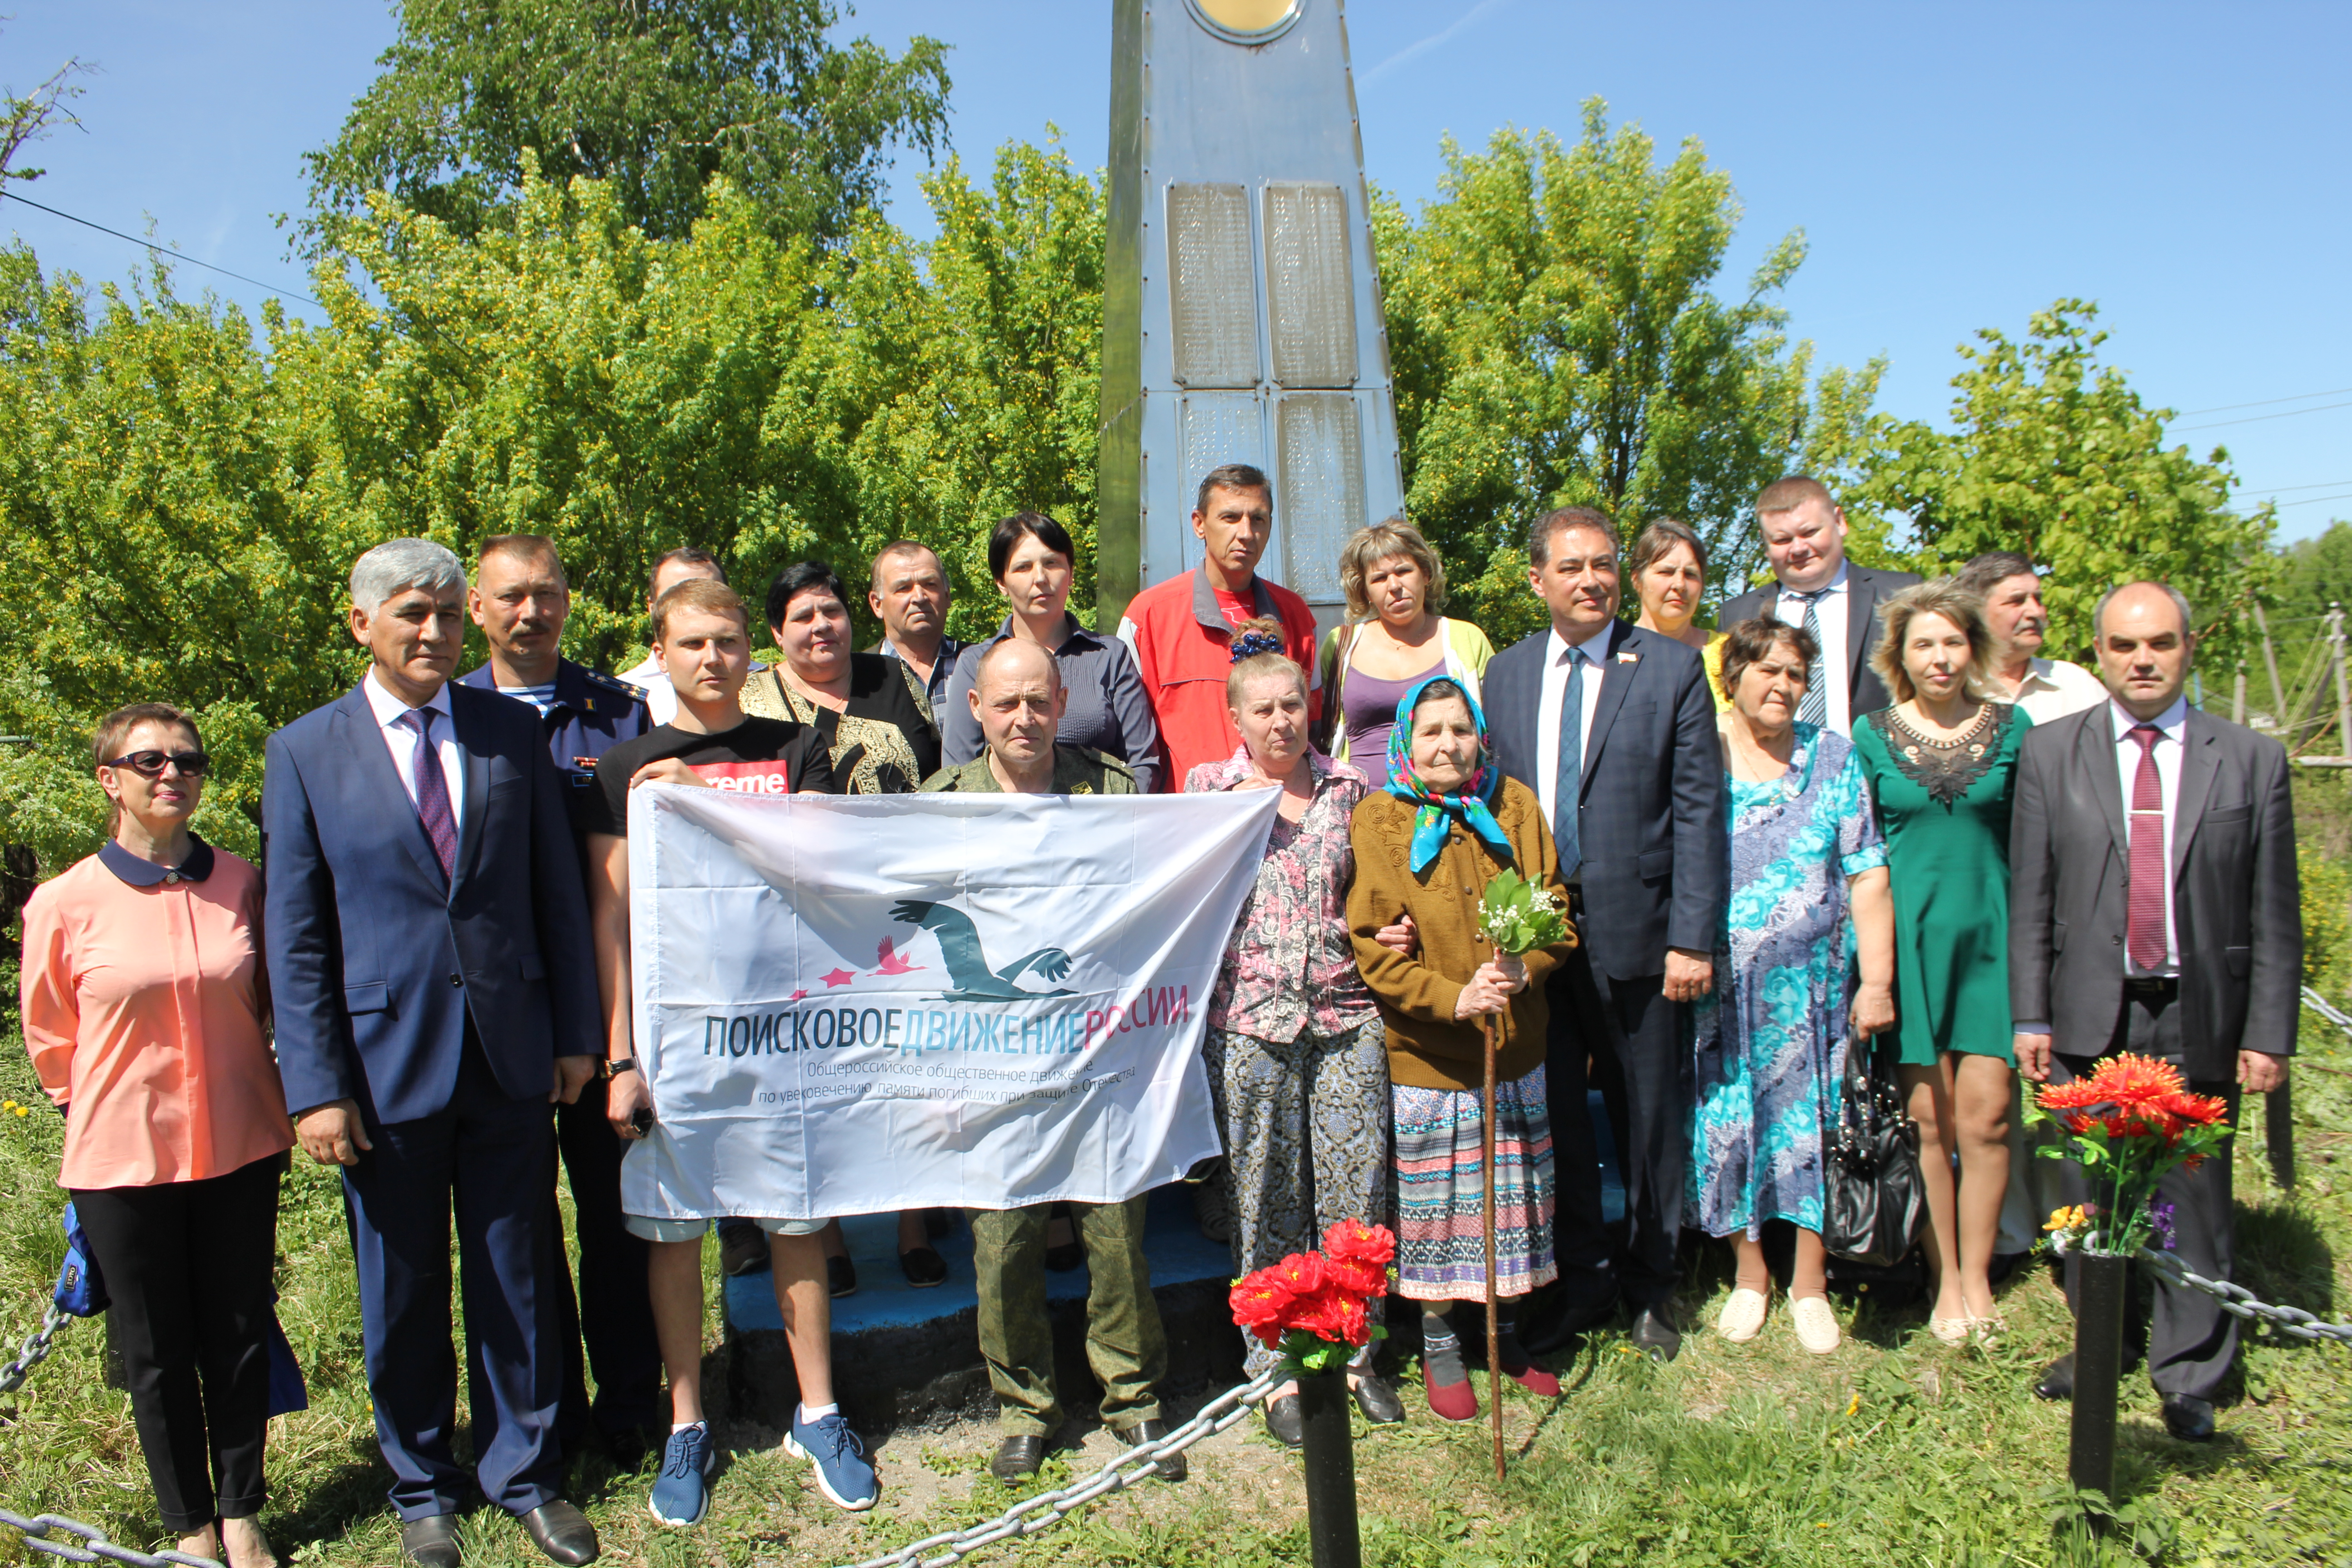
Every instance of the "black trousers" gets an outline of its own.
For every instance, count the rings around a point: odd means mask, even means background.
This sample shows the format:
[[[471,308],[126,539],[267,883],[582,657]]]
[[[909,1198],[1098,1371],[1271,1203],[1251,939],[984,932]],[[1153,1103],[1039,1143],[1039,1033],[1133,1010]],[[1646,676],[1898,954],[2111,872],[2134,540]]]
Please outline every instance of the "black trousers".
[[[555,1106],[555,1138],[547,1177],[547,1223],[556,1241],[552,1282],[563,1371],[556,1431],[567,1453],[580,1452],[593,1426],[608,1442],[624,1443],[641,1429],[666,1430],[669,1425],[662,1367],[650,1304],[646,1243],[626,1232],[621,1202],[620,1169],[626,1148],[607,1121],[608,1082],[601,1077],[592,1079],[575,1103]],[[579,1248],[579,1289],[575,1291],[556,1194],[558,1152],[573,1197],[573,1231]],[[486,1449],[498,1430],[495,1403],[478,1392],[468,1400],[477,1452]],[[468,1390],[486,1391],[478,1345],[468,1330]],[[593,1367],[597,1388],[592,1404],[585,1377]]]
[[[1674,1293],[1688,1152],[1692,1066],[1682,1026],[1683,1006],[1663,996],[1663,973],[1617,981],[1596,968],[1580,947],[1549,982],[1550,1037],[1546,1067],[1559,1196],[1556,1247],[1564,1281],[1611,1271],[1623,1298],[1636,1308],[1662,1306]],[[1587,1101],[1591,1088],[1600,1089],[1612,1126],[1625,1190],[1626,1232],[1622,1247],[1612,1247],[1603,1226],[1599,1158]]]
[[[143,1186],[73,1190],[72,1197],[109,1295],[112,1342],[123,1358],[137,1428],[163,1522],[176,1532],[193,1532],[216,1519],[256,1516],[265,1501],[264,1453],[269,1380],[268,1337],[273,1305],[272,1279],[279,1181],[287,1158],[278,1153],[217,1177]]]
[[[2212,1401],[2230,1370],[2237,1349],[2238,1322],[2212,1297],[2158,1280],[2149,1321],[2147,1363],[2151,1384],[2161,1394],[2183,1394]],[[2231,1279],[2234,1262],[2231,1160],[2228,1147],[2192,1173],[2178,1168],[2158,1185],[2158,1201],[2172,1204],[2176,1254],[2189,1269],[2208,1279]],[[2100,1057],[2127,1051],[2182,1065],[2184,1043],[2178,997],[2127,993],[2113,1037]],[[2240,1088],[2233,1079],[2189,1081],[2190,1092],[2224,1099],[2230,1123],[2239,1124]],[[2051,1081],[2062,1083],[2093,1072],[2099,1058],[2053,1052]],[[2063,1163],[2061,1187],[2068,1205],[2084,1203],[2092,1194],[2078,1164]],[[2080,1260],[2069,1258],[2064,1284],[2070,1309],[2077,1303]]]

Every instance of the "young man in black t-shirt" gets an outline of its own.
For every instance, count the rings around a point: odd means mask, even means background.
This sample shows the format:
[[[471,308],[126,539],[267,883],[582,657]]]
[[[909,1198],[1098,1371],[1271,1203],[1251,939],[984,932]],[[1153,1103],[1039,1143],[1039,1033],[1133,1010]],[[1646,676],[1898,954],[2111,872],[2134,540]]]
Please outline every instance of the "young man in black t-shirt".
[[[673,585],[654,606],[655,644],[679,700],[673,721],[604,752],[587,819],[589,892],[608,1045],[609,1116],[625,1141],[651,1135],[656,1107],[632,1049],[627,820],[628,791],[642,783],[659,782],[771,795],[834,792],[827,746],[814,729],[793,721],[745,716],[738,701],[750,665],[747,610],[732,588],[695,577]],[[802,1394],[783,1446],[813,1463],[820,1489],[837,1505],[856,1511],[872,1507],[879,1494],[875,1470],[833,1400],[829,1347],[830,1315],[821,1220],[761,1219],[769,1235],[773,1283]],[[702,1238],[710,1222],[627,1215],[627,1228],[648,1242],[651,1301],[670,1389],[673,1428],[648,1507],[658,1522],[682,1527],[698,1523],[707,1507],[706,1483],[716,1459],[701,1408]]]

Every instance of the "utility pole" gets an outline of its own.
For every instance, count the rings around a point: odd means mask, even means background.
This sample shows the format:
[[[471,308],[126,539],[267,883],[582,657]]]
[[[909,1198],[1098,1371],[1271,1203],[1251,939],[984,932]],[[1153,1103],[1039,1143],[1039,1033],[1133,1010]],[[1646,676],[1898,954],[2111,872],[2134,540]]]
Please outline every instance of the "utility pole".
[[[2247,678],[2243,661],[2241,660],[2234,674],[2231,719],[2233,723],[2243,726],[2247,719]]]
[[[2276,657],[2264,610],[2257,602],[2253,606],[2253,616],[2261,637],[2263,658],[2271,687],[2271,710],[2273,722],[2284,738],[2288,726],[2284,689],[2279,677]]]
[[[2332,602],[2326,618],[2326,634],[2334,670],[2340,748],[2338,755],[2352,759],[2352,687],[2347,687],[2344,623],[2344,614],[2339,604]]]

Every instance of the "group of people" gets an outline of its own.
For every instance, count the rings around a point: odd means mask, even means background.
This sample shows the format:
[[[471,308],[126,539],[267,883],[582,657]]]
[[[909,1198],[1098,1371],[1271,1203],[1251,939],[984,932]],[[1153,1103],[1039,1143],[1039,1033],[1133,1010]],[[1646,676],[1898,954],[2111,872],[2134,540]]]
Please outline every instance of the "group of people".
[[[2187,706],[2191,610],[2162,584],[2110,588],[2093,616],[2098,674],[2043,657],[2042,577],[2024,556],[1996,552],[1934,583],[1847,563],[1843,514],[1816,480],[1780,479],[1755,506],[1772,579],[1698,627],[1709,563],[1692,529],[1653,521],[1625,550],[1605,514],[1570,506],[1533,525],[1527,570],[1550,625],[1502,652],[1446,608],[1443,563],[1402,519],[1359,530],[1340,557],[1347,617],[1320,638],[1309,606],[1256,572],[1275,521],[1266,476],[1237,463],[1203,477],[1192,518],[1202,564],[1135,596],[1115,637],[1087,631],[1066,608],[1076,549],[1054,519],[1024,511],[994,525],[987,561],[1009,610],[993,637],[957,643],[940,556],[911,540],[878,552],[866,599],[885,638],[856,651],[845,584],[817,562],[778,573],[761,608],[778,663],[753,661],[751,609],[707,552],[676,549],[653,566],[648,663],[613,679],[561,657],[568,581],[550,540],[494,536],[474,567],[426,540],[392,540],[354,564],[348,621],[371,666],[354,689],[269,737],[263,798],[267,874],[190,834],[210,761],[192,720],[158,702],[122,708],[94,736],[95,773],[114,814],[104,847],[40,887],[25,913],[23,1017],[28,1047],[68,1125],[62,1173],[107,1283],[158,1508],[186,1552],[251,1568],[276,1561],[260,1529],[277,1187],[292,1147],[341,1170],[361,1289],[366,1366],[407,1560],[459,1563],[457,1515],[476,1485],[557,1563],[593,1561],[595,1531],[561,1492],[565,1457],[601,1442],[626,1463],[659,1445],[648,1508],[666,1525],[698,1522],[717,1457],[700,1403],[704,1221],[626,1215],[622,1160],[663,1126],[631,1033],[628,794],[647,781],[779,793],[1277,791],[1275,822],[1206,1012],[1205,1068],[1223,1141],[1235,1272],[1273,1265],[1341,1219],[1389,1220],[1399,1235],[1395,1293],[1417,1306],[1427,1406],[1448,1421],[1478,1412],[1452,1307],[1486,1299],[1486,1199],[1492,1184],[1502,1371],[1539,1394],[1559,1389],[1541,1359],[1622,1311],[1640,1351],[1675,1355],[1685,1230],[1730,1241],[1737,1274],[1717,1331],[1752,1341],[1772,1315],[1764,1227],[1795,1228],[1785,1320],[1808,1351],[1838,1346],[1822,1239],[1824,1148],[1849,1051],[1872,1050],[1899,1076],[1921,1135],[1931,1334],[1951,1342],[1998,1330],[1997,1281],[2080,1178],[2032,1152],[2017,1124],[2019,1083],[2062,1079],[2123,1048],[2174,1059],[2200,1094],[2273,1088],[2294,1045],[2301,942],[2286,760],[2278,743]],[[1001,1409],[1000,1478],[1034,1474],[1060,1422],[1044,1273],[1084,1262],[1100,1418],[1127,1445],[1160,1437],[1167,1343],[1151,1293],[1140,1198],[971,1214],[981,1347]],[[784,1443],[837,1506],[871,1508],[877,1472],[833,1397],[829,1300],[856,1284],[835,1220],[716,1215],[730,1272],[770,1271],[800,1389]],[[2148,1360],[2172,1431],[2204,1437],[2236,1330],[2209,1298],[2160,1286]],[[2182,1260],[2214,1279],[2231,1272],[2229,1161],[2168,1180]],[[1567,939],[1515,956],[1484,936],[1481,897],[1506,868],[1554,895],[1570,916]],[[908,1210],[897,1228],[908,1283],[940,1283],[942,1213]],[[453,1214],[473,1421],[471,1474],[454,1451]],[[1405,1416],[1366,1347],[1347,1379],[1369,1420]],[[1623,1187],[1622,1218],[1605,1221],[1595,1089]],[[572,1193],[580,1278],[575,1292],[555,1194],[559,1165]],[[1268,1430],[1303,1440],[1297,1389],[1266,1402]],[[490,658],[457,676],[469,618]],[[1481,1085],[1496,1055],[1491,1166]],[[2072,1391],[2063,1360],[2037,1391]]]

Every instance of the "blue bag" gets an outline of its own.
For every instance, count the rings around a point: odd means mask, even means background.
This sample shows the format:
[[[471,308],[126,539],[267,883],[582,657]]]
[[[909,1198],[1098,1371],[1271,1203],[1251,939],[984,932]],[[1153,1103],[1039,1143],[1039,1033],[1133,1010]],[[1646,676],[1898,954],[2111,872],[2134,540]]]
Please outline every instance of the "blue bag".
[[[72,1203],[67,1204],[61,1222],[67,1239],[67,1256],[53,1291],[53,1301],[58,1310],[74,1317],[89,1318],[106,1310],[110,1301]]]

